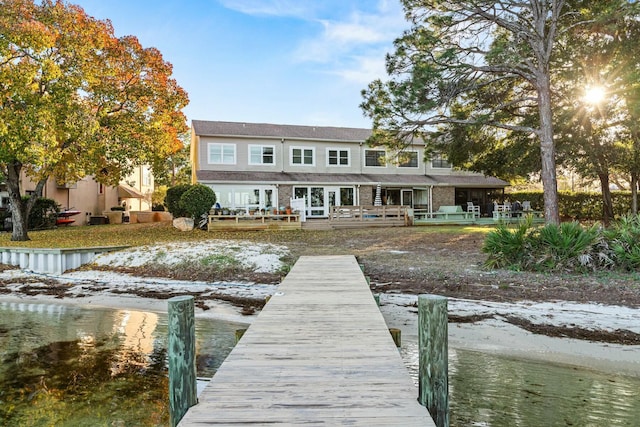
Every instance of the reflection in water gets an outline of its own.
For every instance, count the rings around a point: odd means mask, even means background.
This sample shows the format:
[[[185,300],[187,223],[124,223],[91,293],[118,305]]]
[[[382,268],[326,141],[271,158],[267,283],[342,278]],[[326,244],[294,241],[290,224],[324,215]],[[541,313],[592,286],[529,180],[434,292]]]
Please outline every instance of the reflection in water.
[[[640,418],[640,379],[621,376],[613,376],[577,368],[527,360],[515,359],[477,352],[449,349],[449,381],[451,426],[491,426],[496,427],[527,426],[638,426]],[[402,356],[416,382],[418,365],[416,342],[403,342]]]
[[[166,362],[167,316],[127,310],[82,309],[75,307],[47,304],[0,304],[0,426],[149,426],[168,425],[168,384]],[[449,362],[451,426],[637,426],[640,419],[640,379],[606,375],[582,369],[501,357],[472,351],[450,350]],[[198,376],[211,377],[235,343],[234,331],[243,325],[214,321],[196,321]],[[416,382],[418,361],[416,341],[404,340],[402,354]]]
[[[94,309],[90,310],[51,304],[16,304],[0,303],[0,425],[33,426],[47,425],[68,426],[124,425],[153,426],[168,424],[168,387],[166,353],[167,328],[166,316],[136,311]],[[196,321],[198,376],[211,377],[235,343],[234,332],[240,325],[223,322]]]

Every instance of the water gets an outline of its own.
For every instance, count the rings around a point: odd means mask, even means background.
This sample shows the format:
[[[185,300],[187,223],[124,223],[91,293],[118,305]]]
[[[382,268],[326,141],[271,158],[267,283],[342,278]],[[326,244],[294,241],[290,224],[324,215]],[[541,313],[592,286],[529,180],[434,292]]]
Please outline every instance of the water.
[[[166,362],[166,316],[152,313],[128,310],[84,309],[70,306],[37,304],[16,305],[0,303],[0,426],[168,426],[168,386]],[[638,426],[640,418],[640,379],[599,373],[570,367],[502,357],[472,351],[450,350],[450,405],[452,426],[595,426]],[[222,362],[235,342],[235,331],[243,325],[217,321],[198,321],[196,325],[198,376],[209,377]],[[417,378],[417,347],[414,341],[404,340],[402,353],[413,377]]]
[[[16,304],[0,303],[0,426],[158,426],[169,425],[167,363],[166,359],[167,323],[166,315],[131,310],[85,309],[70,306],[46,304]],[[242,325],[219,321],[197,320],[196,324],[198,377],[211,377],[235,344],[235,331]]]
[[[640,378],[613,375],[562,365],[499,356],[474,351],[449,349],[449,366],[450,418],[451,426],[490,426],[494,427],[539,426],[551,427],[558,426],[602,427],[607,426],[640,426]],[[418,371],[417,342],[403,342],[402,356],[417,384]]]

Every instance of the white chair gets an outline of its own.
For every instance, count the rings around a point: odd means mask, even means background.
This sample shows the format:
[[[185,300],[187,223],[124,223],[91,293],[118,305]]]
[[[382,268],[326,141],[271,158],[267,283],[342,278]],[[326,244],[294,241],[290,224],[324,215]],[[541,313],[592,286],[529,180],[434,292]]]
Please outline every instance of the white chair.
[[[474,217],[480,218],[480,206],[472,204],[474,203],[472,202],[467,202],[467,212],[473,213]]]
[[[531,202],[529,201],[523,201],[522,204],[522,210],[524,211],[528,211],[532,210],[531,207]]]

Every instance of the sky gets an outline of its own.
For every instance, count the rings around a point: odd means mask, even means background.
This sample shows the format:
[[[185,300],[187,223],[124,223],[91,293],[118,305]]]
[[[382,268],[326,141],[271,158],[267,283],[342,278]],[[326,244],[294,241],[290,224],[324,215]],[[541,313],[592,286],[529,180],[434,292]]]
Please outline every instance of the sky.
[[[359,105],[362,101],[361,91],[376,78],[385,79],[385,55],[393,51],[393,42],[408,27],[399,0],[69,0],[84,8],[89,15],[102,20],[110,19],[117,36],[135,35],[144,47],[158,47],[166,61],[172,63],[174,79],[189,93],[190,104],[183,110],[189,120],[213,120],[302,125],[355,127],[371,128],[371,120],[365,117]]]

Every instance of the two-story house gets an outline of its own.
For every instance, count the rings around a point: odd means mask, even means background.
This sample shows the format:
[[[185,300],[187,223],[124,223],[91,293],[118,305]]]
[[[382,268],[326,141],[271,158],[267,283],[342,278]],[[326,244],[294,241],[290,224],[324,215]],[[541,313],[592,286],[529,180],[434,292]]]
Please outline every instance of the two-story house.
[[[365,142],[371,133],[371,129],[267,124],[194,120],[192,124],[191,157],[193,168],[192,182],[210,186],[214,191],[221,206],[234,209],[282,207],[288,205],[291,198],[305,198],[307,218],[326,218],[331,206],[373,205],[378,185],[383,204],[435,210],[441,205],[466,205],[469,200],[484,208],[509,185],[505,181],[475,173],[454,170],[441,156],[424,161],[424,145],[418,144],[410,147],[399,156],[389,153],[386,148],[368,146]]]

